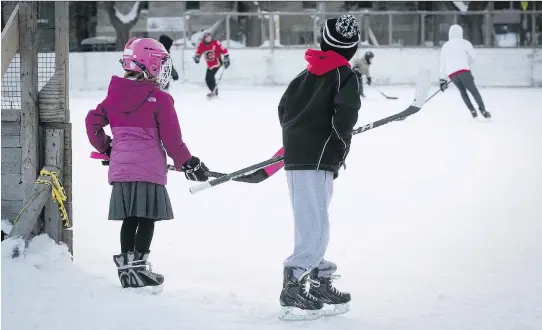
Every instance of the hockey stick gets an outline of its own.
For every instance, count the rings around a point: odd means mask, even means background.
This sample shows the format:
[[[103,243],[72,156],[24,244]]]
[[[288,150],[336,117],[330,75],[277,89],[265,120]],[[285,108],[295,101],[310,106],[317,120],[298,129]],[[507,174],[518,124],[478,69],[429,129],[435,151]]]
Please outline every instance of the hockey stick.
[[[263,179],[257,182],[262,181],[279,170],[283,165],[283,147],[275,155],[277,156],[268,160],[258,163],[223,176],[188,188],[192,194],[199,192],[242,176],[260,172]],[[428,95],[430,86],[430,72],[425,70],[420,70],[414,99],[412,103],[408,108],[401,112],[396,114],[362,126],[353,130],[352,135],[355,135],[389,123],[416,113],[421,109]],[[261,170],[264,170],[268,175],[264,176]]]
[[[248,183],[258,183],[266,179],[282,168],[283,164],[277,164],[275,167],[271,166],[266,167],[251,173],[246,174],[232,179],[234,181]],[[104,154],[93,151],[90,156],[92,158],[101,160],[103,166],[109,166],[109,158]],[[209,177],[218,178],[227,175],[227,174],[219,172],[209,171]],[[169,171],[182,172],[182,170],[178,169],[173,165],[167,163],[167,168]],[[279,156],[283,154],[283,148],[281,148],[273,157]]]
[[[106,155],[98,152],[92,151],[90,157],[93,159],[97,159],[101,160],[102,165],[107,166],[109,166],[109,157]],[[244,177],[237,178],[233,181],[252,183],[252,177],[248,176]],[[209,177],[218,178],[223,176],[227,174],[224,173],[209,171]],[[169,171],[182,172],[184,172],[182,170],[178,169],[173,165],[169,164],[167,164],[167,168]]]
[[[399,97],[389,96],[385,94],[376,87],[377,86],[371,85],[373,87],[383,96],[387,99],[390,99],[397,100],[398,98]]]
[[[218,87],[219,84],[225,71],[226,71],[226,68],[224,68],[221,73],[212,92],[212,93],[210,94],[214,96]]]

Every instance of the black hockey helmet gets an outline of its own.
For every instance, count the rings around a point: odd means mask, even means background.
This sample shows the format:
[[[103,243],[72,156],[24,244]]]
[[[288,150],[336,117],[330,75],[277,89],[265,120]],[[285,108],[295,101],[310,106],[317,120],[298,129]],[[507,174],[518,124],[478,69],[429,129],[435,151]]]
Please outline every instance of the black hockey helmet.
[[[212,36],[211,32],[207,31],[205,31],[202,38],[202,42],[207,44],[208,42],[209,44],[211,40],[212,42]],[[210,40],[208,41],[206,41],[207,37],[210,37]]]
[[[172,38],[164,34],[159,37],[159,41],[166,49],[169,52],[173,43],[173,39],[170,39]]]
[[[364,56],[367,63],[370,64],[371,64],[371,61],[373,57],[374,59],[374,55],[372,51],[367,51]]]

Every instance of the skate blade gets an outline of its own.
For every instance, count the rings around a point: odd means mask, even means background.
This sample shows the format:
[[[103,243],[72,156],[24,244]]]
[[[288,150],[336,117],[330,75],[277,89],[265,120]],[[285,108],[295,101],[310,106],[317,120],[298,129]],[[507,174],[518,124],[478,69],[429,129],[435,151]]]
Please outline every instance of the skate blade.
[[[348,302],[343,304],[338,304],[332,305],[324,304],[324,308],[322,309],[323,315],[323,316],[327,317],[328,316],[334,316],[341,315],[346,313],[350,310],[350,306]]]
[[[295,307],[288,307],[282,306],[282,309],[281,313],[278,317],[279,320],[284,321],[309,321],[318,319],[322,317],[323,315],[321,310],[303,310],[299,308]]]
[[[163,290],[163,284],[156,286],[135,287],[128,288],[132,293],[141,294],[149,294],[156,295],[160,294]]]
[[[473,119],[477,122],[484,123],[490,123],[492,122],[491,118],[487,118],[481,117],[483,118],[478,117]]]

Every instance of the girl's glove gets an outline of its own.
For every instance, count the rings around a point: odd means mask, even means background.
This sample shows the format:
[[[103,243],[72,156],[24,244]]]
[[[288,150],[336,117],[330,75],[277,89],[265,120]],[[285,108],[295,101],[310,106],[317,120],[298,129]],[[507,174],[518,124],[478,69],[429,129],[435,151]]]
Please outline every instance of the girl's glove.
[[[192,156],[186,163],[181,166],[181,168],[184,172],[186,179],[193,181],[207,181],[209,176],[209,170],[205,164],[201,162],[199,158]]]

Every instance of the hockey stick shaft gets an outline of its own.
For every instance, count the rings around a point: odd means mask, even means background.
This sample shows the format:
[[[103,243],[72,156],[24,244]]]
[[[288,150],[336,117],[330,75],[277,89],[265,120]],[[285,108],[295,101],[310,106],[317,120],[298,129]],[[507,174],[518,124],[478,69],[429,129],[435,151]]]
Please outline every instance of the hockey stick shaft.
[[[389,96],[385,94],[378,88],[374,85],[372,85],[379,93],[387,99],[393,99],[395,100],[399,98],[394,96]]]
[[[421,70],[419,74],[418,83],[414,100],[412,104],[408,108],[401,112],[376,121],[357,128],[353,130],[352,135],[355,135],[381,126],[397,120],[403,118],[407,117],[418,112],[426,101],[430,86],[429,72],[425,70]],[[219,178],[215,179],[190,187],[190,192],[193,194],[207,189],[231,180],[237,177],[244,176],[254,171],[264,169],[271,165],[275,165],[271,172],[265,179],[269,176],[277,172],[283,165],[284,156],[283,155],[269,159],[266,161],[255,164]],[[283,152],[283,148],[281,148],[276,155]]]
[[[216,94],[215,93],[218,88],[220,82],[222,78],[224,73],[226,70],[226,68],[224,68],[221,73],[214,88],[212,92],[212,94]]]

